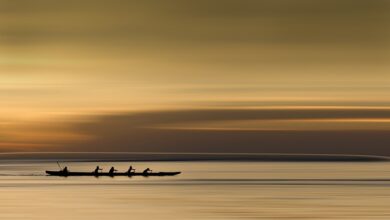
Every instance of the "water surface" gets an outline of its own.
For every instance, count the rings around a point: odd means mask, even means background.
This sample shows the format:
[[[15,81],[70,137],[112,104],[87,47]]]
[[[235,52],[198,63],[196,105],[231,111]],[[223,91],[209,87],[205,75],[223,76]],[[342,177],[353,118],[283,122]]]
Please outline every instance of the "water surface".
[[[182,175],[171,177],[98,177],[57,177],[45,176],[44,171],[48,169],[54,170],[58,169],[56,163],[40,162],[39,163],[0,163],[0,219],[73,219],[190,219],[390,219],[390,163],[380,162],[363,163],[295,162],[276,163],[262,162],[135,162],[131,164],[139,171],[148,167],[156,171],[182,171]],[[131,163],[121,162],[110,163],[82,162],[69,162],[65,164],[72,171],[90,171],[98,164],[106,170],[112,165],[121,170],[126,170]]]

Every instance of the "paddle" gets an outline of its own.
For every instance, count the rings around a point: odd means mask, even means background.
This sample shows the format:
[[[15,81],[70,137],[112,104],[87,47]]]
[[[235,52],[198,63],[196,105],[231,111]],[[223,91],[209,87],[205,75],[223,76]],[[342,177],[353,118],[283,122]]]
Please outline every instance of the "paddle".
[[[62,169],[62,168],[57,160],[57,164],[59,167],[61,171]]]

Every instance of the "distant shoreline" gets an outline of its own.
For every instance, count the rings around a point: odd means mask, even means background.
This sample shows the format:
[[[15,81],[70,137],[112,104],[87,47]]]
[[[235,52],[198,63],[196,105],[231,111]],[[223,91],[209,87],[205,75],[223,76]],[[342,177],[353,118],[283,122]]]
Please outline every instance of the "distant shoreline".
[[[0,162],[25,161],[42,161],[40,162],[61,161],[88,162],[114,162],[157,161],[155,162],[164,161],[183,161],[232,161],[271,162],[383,162],[390,161],[389,157],[382,156],[362,155],[349,155],[327,154],[294,154],[250,153],[166,153],[126,152],[31,152],[23,153],[18,152],[14,153],[0,153]]]

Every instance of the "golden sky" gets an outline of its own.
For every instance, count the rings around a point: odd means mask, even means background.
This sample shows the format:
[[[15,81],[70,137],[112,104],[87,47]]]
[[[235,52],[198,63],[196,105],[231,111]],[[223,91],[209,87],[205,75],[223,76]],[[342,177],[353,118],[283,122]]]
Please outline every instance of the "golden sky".
[[[342,146],[341,153],[369,153],[370,142],[358,143],[360,151],[355,149],[354,133],[368,140],[383,140],[390,130],[390,3],[385,0],[334,0],[324,1],[302,0],[254,0],[232,1],[180,0],[154,1],[104,0],[63,1],[41,0],[0,0],[0,150],[89,151],[226,151],[269,152],[276,148],[278,152],[338,152],[336,148]],[[334,141],[316,148],[313,136]],[[390,142],[379,142],[378,150],[371,153],[390,154],[383,147]],[[279,116],[260,117],[265,111],[283,112]],[[189,112],[187,118],[196,115],[196,121],[182,118],[183,112]],[[245,117],[249,110],[259,112],[256,117]],[[208,110],[214,110],[225,116],[219,119]],[[152,136],[166,141],[147,142]],[[278,136],[290,131],[282,143]],[[120,126],[110,120],[125,120]],[[224,141],[231,134],[241,136]],[[110,131],[117,131],[123,135],[110,135]],[[294,141],[298,136],[303,140],[297,145]],[[148,121],[142,117],[152,114]],[[103,145],[95,148],[97,140]],[[266,135],[270,132],[275,133],[276,137]],[[310,117],[296,117],[304,113]],[[161,122],[158,117],[168,118]],[[251,136],[248,142],[245,135]],[[136,132],[134,124],[139,125]],[[343,136],[341,132],[350,132]],[[306,137],[312,141],[303,141]]]

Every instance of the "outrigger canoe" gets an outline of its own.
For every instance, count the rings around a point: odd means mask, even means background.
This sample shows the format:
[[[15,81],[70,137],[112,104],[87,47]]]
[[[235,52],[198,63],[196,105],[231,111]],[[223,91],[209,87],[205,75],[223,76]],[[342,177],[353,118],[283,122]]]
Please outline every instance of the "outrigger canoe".
[[[132,173],[124,172],[119,172],[111,174],[107,172],[102,172],[95,174],[97,173],[91,172],[73,172],[53,171],[46,171],[46,174],[53,176],[111,176],[109,177],[118,176],[127,176],[131,177],[132,176],[147,176],[145,177],[152,176],[174,176],[179,174],[182,172],[152,172],[148,173],[138,172],[130,172]]]

